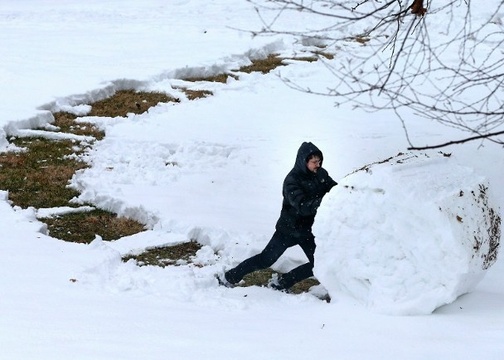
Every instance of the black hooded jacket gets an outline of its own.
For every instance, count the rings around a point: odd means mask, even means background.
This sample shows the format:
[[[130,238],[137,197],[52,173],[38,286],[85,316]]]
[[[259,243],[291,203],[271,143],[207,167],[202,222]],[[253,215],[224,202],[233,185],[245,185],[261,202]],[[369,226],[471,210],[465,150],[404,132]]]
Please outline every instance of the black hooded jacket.
[[[280,217],[276,225],[276,230],[289,235],[297,237],[311,235],[311,230],[317,210],[321,203],[323,197],[331,188],[337,184],[322,167],[323,157],[322,153],[315,145],[310,142],[303,142],[298,151],[294,167],[288,174],[285,179],[283,185],[283,202]],[[317,155],[321,159],[320,167],[316,173],[311,172],[307,167],[308,158],[313,155]]]

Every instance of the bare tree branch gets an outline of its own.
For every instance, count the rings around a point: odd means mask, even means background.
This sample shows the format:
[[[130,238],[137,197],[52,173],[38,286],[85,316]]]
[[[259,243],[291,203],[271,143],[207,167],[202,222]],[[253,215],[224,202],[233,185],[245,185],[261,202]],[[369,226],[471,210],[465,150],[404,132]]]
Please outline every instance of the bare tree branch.
[[[301,37],[323,40],[326,45],[334,48],[338,55],[335,61],[325,60],[324,64],[333,76],[333,86],[323,91],[304,88],[300,85],[289,82],[289,86],[312,93],[333,96],[338,104],[350,103],[355,107],[368,111],[393,110],[399,118],[412,149],[412,134],[408,133],[407,124],[416,117],[436,122],[471,134],[466,139],[447,142],[445,146],[483,139],[504,145],[504,140],[498,137],[504,127],[504,19],[504,0],[488,0],[474,4],[471,0],[306,0],[247,0],[255,5],[264,26],[258,35],[287,34]],[[308,15],[310,20],[290,28],[284,24],[292,24],[291,18],[300,14]],[[475,6],[480,10],[484,5],[484,11],[473,14]],[[364,38],[363,44],[359,46],[353,41]]]
[[[483,135],[476,136],[463,139],[451,141],[444,143],[436,145],[431,145],[420,147],[414,146],[408,147],[408,150],[421,150],[434,149],[441,148],[456,144],[460,144],[476,140],[486,139],[487,138],[495,136],[504,135],[504,131],[500,131],[500,132],[491,133]]]

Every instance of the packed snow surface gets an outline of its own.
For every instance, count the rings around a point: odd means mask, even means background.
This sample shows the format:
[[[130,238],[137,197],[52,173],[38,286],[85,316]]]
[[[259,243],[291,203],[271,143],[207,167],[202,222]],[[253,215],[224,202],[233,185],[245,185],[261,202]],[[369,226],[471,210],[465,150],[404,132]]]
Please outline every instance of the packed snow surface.
[[[107,136],[84,157],[91,167],[74,175],[71,185],[82,193],[75,202],[87,203],[142,221],[149,230],[109,243],[97,237],[90,245],[67,243],[51,237],[37,216],[63,213],[71,209],[22,209],[10,206],[7,191],[0,192],[0,252],[4,255],[0,265],[0,339],[1,357],[7,359],[255,359],[487,359],[501,359],[504,352],[504,266],[498,260],[473,290],[427,316],[390,316],[377,313],[327,281],[333,299],[328,305],[310,294],[292,295],[258,287],[228,289],[219,286],[213,275],[260,251],[270,238],[280,211],[282,180],[294,164],[296,151],[303,141],[313,141],[324,153],[324,166],[339,184],[321,204],[317,243],[332,242],[330,252],[345,251],[350,240],[337,232],[338,219],[349,218],[346,224],[371,219],[427,220],[428,234],[447,233],[446,242],[454,236],[447,222],[435,219],[430,206],[411,210],[384,187],[387,178],[375,177],[372,184],[347,174],[405,150],[408,145],[403,129],[393,113],[365,113],[344,105],[335,108],[333,98],[315,96],[292,89],[284,80],[317,90],[330,88],[332,76],[323,62],[293,61],[268,73],[240,74],[224,83],[186,83],[183,78],[231,72],[273,52],[285,57],[306,56],[323,46],[288,36],[251,36],[247,29],[259,30],[263,25],[249,1],[221,0],[69,1],[3,0],[0,6],[0,82],[0,149],[9,149],[8,137],[37,135],[53,121],[52,111],[70,111],[104,129]],[[473,186],[476,175],[487,179],[497,207],[504,204],[502,148],[488,142],[450,146],[451,162],[470,169],[466,185]],[[161,104],[140,115],[130,115],[124,118],[89,118],[89,104],[122,89],[165,91],[182,99],[179,104]],[[140,252],[149,247],[183,242],[193,238],[203,245],[192,264],[159,268],[121,262],[121,255]],[[410,115],[409,136],[420,144],[441,142],[466,135]],[[328,44],[324,51],[335,54],[333,62],[346,61],[350,49],[366,49],[355,43]],[[345,181],[352,179],[355,189],[371,202],[339,203]],[[290,249],[274,267],[283,272],[305,260],[300,249]],[[456,265],[452,259],[440,259],[439,243],[419,253],[437,268]],[[189,102],[177,87],[212,90],[213,96]],[[313,20],[299,14],[281,25],[309,26]],[[408,195],[422,199],[420,179],[411,179]],[[360,222],[352,234],[364,242],[366,227]],[[382,235],[373,249],[383,252],[390,239]],[[422,304],[411,303],[408,313],[426,312]],[[414,217],[398,214],[392,207],[400,205]],[[355,271],[368,272],[369,262],[360,262]],[[485,18],[491,12],[480,8],[473,18]],[[329,28],[333,19],[317,19],[319,26]],[[400,227],[389,236],[399,237],[405,230]],[[424,276],[443,276],[431,268]],[[396,293],[397,278],[387,288]],[[434,244],[431,238],[414,246]],[[412,231],[418,233],[420,224],[413,222]],[[407,268],[414,278],[419,268]],[[385,194],[368,190],[383,187]],[[437,176],[428,177],[435,185]]]
[[[438,307],[452,302],[459,296],[473,290],[485,274],[486,269],[495,262],[500,235],[500,216],[495,216],[496,208],[486,179],[476,174],[470,168],[459,166],[449,154],[401,153],[384,161],[366,166],[342,179],[339,186],[328,197],[319,214],[316,231],[319,241],[316,256],[315,275],[332,294],[342,290],[349,293],[373,310],[390,314],[406,314],[410,315],[429,314]],[[362,211],[365,207],[376,211]]]

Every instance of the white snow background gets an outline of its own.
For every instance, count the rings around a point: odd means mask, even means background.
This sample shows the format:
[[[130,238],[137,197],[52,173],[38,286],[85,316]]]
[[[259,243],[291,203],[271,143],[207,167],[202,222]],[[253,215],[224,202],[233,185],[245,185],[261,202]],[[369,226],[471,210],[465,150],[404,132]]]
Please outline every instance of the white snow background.
[[[282,179],[294,164],[296,152],[302,141],[313,141],[324,153],[324,166],[337,182],[358,167],[393,156],[408,147],[401,125],[392,113],[363,113],[346,106],[334,107],[334,99],[298,92],[285,85],[279,75],[316,89],[331,87],[331,77],[323,63],[295,62],[266,74],[240,74],[239,80],[202,85],[215,94],[205,99],[157,106],[144,114],[118,118],[94,118],[106,131],[106,138],[95,145],[88,158],[93,167],[75,175],[72,184],[82,191],[80,199],[146,223],[151,230],[113,242],[94,241],[91,245],[69,244],[46,235],[34,209],[11,208],[6,191],[0,192],[0,292],[0,359],[484,359],[502,359],[504,352],[504,266],[498,260],[474,290],[428,315],[393,316],[376,313],[343,292],[333,293],[329,305],[309,294],[293,295],[258,287],[228,289],[218,286],[214,274],[261,250],[271,236],[280,211]],[[254,37],[236,29],[258,29],[261,25],[253,8],[245,1],[213,0],[77,1],[3,0],[0,5],[0,148],[8,148],[6,138],[52,122],[51,111],[66,110],[85,116],[88,103],[108,96],[118,89],[159,90],[181,96],[172,89],[182,76],[220,73],[249,64],[250,59],[273,53],[288,56],[307,54],[311,46],[290,36]],[[457,145],[442,150],[453,154],[449,160],[488,180],[498,206],[504,206],[502,147],[486,142]],[[204,245],[195,262],[206,266],[143,267],[121,262],[121,255],[151,246],[182,242],[194,237]],[[453,130],[411,116],[410,135],[416,144],[437,143],[465,136]],[[360,211],[365,219],[379,212],[401,223],[408,215],[371,199]],[[320,234],[333,234],[328,216],[332,209],[345,213],[345,206],[334,201],[330,193],[321,208],[325,216]],[[304,260],[301,251],[289,250],[275,266],[283,271]],[[358,44],[347,43],[333,48],[337,61]],[[316,240],[338,249],[338,236]],[[490,10],[480,9],[473,19],[489,17]],[[303,24],[301,13],[291,24]],[[359,216],[354,206],[347,215]],[[418,251],[429,252],[418,243]]]

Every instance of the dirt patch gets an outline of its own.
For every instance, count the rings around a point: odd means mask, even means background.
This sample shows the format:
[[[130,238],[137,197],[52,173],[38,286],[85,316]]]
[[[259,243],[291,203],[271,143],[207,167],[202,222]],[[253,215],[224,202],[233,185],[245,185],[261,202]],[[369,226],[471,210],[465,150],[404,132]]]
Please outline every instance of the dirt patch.
[[[196,256],[196,252],[201,249],[201,245],[194,241],[190,241],[176,245],[151,248],[140,254],[136,255],[130,255],[123,257],[123,261],[126,262],[133,258],[139,266],[156,266],[165,267],[171,265],[185,265],[192,262],[192,259]]]
[[[192,82],[212,82],[227,83],[229,77],[233,77],[237,81],[238,77],[234,75],[225,73],[221,73],[223,74],[218,74],[209,76],[189,77],[188,77],[180,79],[185,81]]]
[[[116,240],[122,237],[135,234],[145,230],[144,226],[136,221],[122,217],[118,217],[116,214],[102,210],[96,209],[88,212],[77,212],[49,218],[41,218],[40,220],[47,224],[50,236],[66,241],[80,243],[89,243],[95,239],[97,234],[105,241]]]
[[[84,168],[86,164],[76,159],[73,154],[84,150],[79,144],[69,140],[54,141],[42,138],[22,138],[10,141],[23,148],[23,152],[4,153],[0,155],[0,188],[9,190],[9,198],[13,204],[23,208],[32,207],[36,208],[66,206],[70,200],[79,194],[67,186],[75,171]]]
[[[208,90],[191,90],[184,88],[180,88],[186,95],[189,100],[193,100],[205,98],[213,95],[213,92],[212,92]]]
[[[112,96],[106,99],[93,103],[91,112],[89,114],[90,116],[109,117],[126,117],[128,113],[140,114],[146,112],[151,107],[155,106],[160,103],[164,103],[173,102],[178,103],[180,100],[163,93],[149,92],[139,92],[132,90],[121,90],[123,91],[118,91]]]
[[[242,67],[236,71],[248,73],[256,72],[260,72],[264,74],[268,73],[272,70],[280,66],[284,66],[288,65],[284,63],[282,58],[277,54],[270,54],[269,56],[263,59],[256,59],[252,60],[252,64],[247,66]]]
[[[102,140],[105,136],[104,132],[98,129],[97,127],[90,123],[80,122],[78,123],[74,120],[78,117],[70,113],[62,112],[58,112],[53,114],[55,120],[53,125],[59,128],[59,132],[68,133],[84,136],[90,136],[97,140]]]
[[[259,286],[266,287],[269,283],[273,276],[281,276],[281,274],[269,268],[268,269],[260,270],[252,273],[245,276],[243,286]],[[290,292],[294,294],[298,294],[303,293],[309,291],[311,287],[321,284],[314,278],[308,278],[298,283],[291,287]]]

